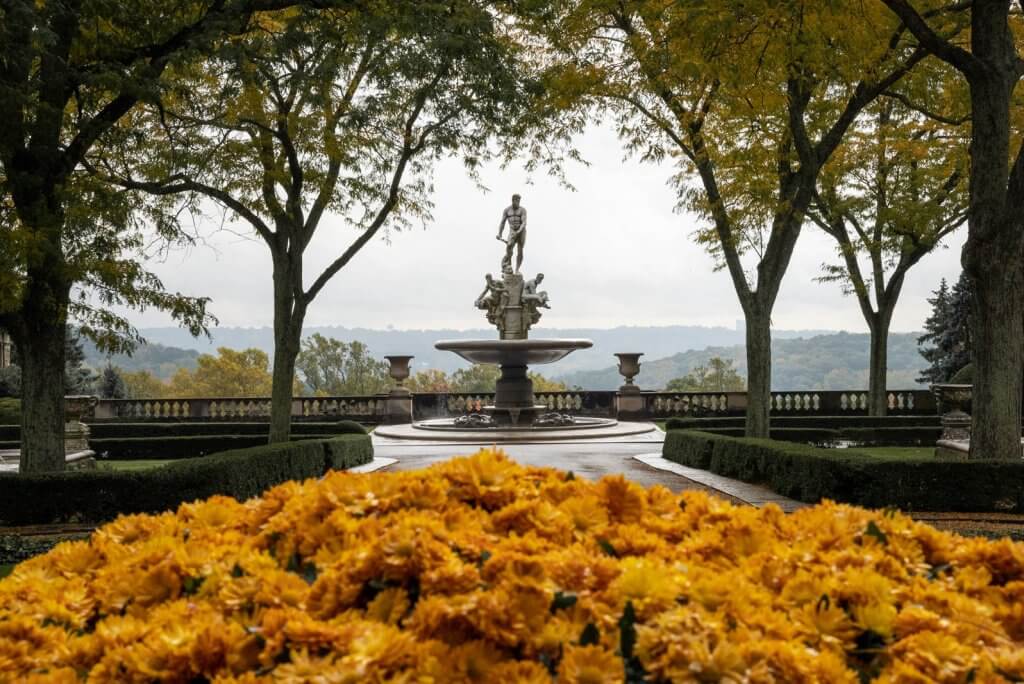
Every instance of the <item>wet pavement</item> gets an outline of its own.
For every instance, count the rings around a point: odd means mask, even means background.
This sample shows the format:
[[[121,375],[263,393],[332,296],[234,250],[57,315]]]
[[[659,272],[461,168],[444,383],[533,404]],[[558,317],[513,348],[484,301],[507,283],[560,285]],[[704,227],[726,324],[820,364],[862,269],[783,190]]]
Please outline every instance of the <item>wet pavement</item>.
[[[706,491],[739,503],[743,501],[727,493],[678,474],[653,467],[636,459],[639,454],[660,454],[664,433],[658,433],[635,440],[562,442],[554,443],[517,443],[501,445],[501,449],[511,457],[524,465],[553,467],[568,471],[585,478],[595,480],[607,475],[620,474],[645,486],[660,484],[675,492],[686,490]],[[398,461],[383,471],[414,470],[461,455],[468,455],[492,445],[458,443],[444,444],[390,440],[381,440],[374,438],[374,453],[376,457],[393,458]]]

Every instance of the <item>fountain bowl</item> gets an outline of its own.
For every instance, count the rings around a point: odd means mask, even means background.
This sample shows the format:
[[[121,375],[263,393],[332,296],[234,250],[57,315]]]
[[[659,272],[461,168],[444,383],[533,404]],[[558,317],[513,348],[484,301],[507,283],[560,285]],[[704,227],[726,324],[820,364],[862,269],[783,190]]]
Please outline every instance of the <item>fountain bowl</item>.
[[[553,363],[565,357],[573,351],[590,348],[593,344],[592,340],[567,338],[565,339],[479,340],[445,340],[435,343],[435,349],[454,352],[471,363],[507,366],[527,366]]]

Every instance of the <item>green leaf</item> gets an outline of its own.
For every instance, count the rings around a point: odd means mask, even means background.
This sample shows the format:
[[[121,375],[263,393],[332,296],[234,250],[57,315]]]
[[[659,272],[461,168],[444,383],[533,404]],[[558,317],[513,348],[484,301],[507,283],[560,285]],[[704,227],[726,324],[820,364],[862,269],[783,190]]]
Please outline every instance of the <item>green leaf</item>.
[[[188,597],[197,593],[199,589],[205,581],[205,577],[186,577],[182,584],[182,593]]]
[[[582,646],[595,645],[599,643],[600,635],[598,628],[594,623],[590,622],[584,628],[579,639],[579,645]]]
[[[632,602],[627,600],[623,614],[618,623],[620,634],[620,653],[624,660],[628,660],[632,659],[637,636],[635,625],[636,617]]]
[[[611,543],[606,539],[602,538],[598,538],[597,542],[601,549],[608,555],[615,558],[620,557],[617,551]]]
[[[887,545],[888,541],[887,535],[877,526],[873,520],[868,522],[868,524],[864,532],[865,535],[875,538],[878,542],[884,546]]]
[[[550,607],[550,612],[553,613],[561,609],[569,608],[576,604],[578,598],[575,593],[568,592],[556,591]]]

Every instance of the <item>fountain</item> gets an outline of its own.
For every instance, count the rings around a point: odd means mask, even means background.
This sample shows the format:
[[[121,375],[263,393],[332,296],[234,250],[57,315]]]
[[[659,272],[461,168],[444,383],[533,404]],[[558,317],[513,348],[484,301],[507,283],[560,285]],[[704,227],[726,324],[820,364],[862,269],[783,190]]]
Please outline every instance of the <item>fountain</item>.
[[[492,364],[500,367],[493,404],[484,406],[482,413],[472,413],[453,419],[426,420],[402,426],[387,426],[376,430],[375,434],[386,437],[431,439],[427,433],[443,433],[443,439],[478,438],[496,441],[619,436],[651,432],[656,429],[652,423],[621,423],[615,419],[573,416],[552,411],[545,405],[536,403],[528,367],[556,362],[574,351],[592,347],[592,341],[585,339],[529,339],[529,331],[541,318],[543,309],[550,309],[548,293],[540,289],[544,274],[528,280],[520,273],[526,226],[525,211],[519,204],[519,195],[513,195],[513,205],[505,209],[497,238],[506,244],[500,280],[487,273],[484,288],[474,304],[499,331],[498,339],[444,340],[436,343],[434,348],[455,353],[472,364]],[[501,237],[506,221],[510,230],[507,240]],[[515,268],[512,264],[513,251],[519,248]]]

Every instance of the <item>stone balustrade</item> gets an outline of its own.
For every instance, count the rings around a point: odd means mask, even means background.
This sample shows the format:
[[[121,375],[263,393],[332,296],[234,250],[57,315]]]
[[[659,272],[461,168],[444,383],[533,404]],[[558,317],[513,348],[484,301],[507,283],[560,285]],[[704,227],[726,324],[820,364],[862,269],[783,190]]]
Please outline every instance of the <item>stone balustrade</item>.
[[[652,420],[674,417],[710,415],[742,415],[748,405],[745,392],[633,392],[627,396],[615,391],[578,391],[536,392],[535,400],[550,410],[573,415]],[[296,397],[292,403],[292,418],[311,420],[354,420],[365,423],[394,421],[395,402],[408,404],[402,413],[417,420],[454,417],[480,411],[494,400],[494,393],[415,393],[403,398],[385,394],[360,396]],[[267,420],[270,412],[270,399],[265,397],[249,398],[100,399],[93,416],[97,420],[143,421],[150,420]],[[867,415],[867,395],[865,391],[807,391],[772,392],[771,411],[775,415]],[[889,413],[893,415],[933,414],[937,411],[934,394],[927,390],[892,390],[888,396]],[[631,402],[628,411],[622,404],[623,400]]]

